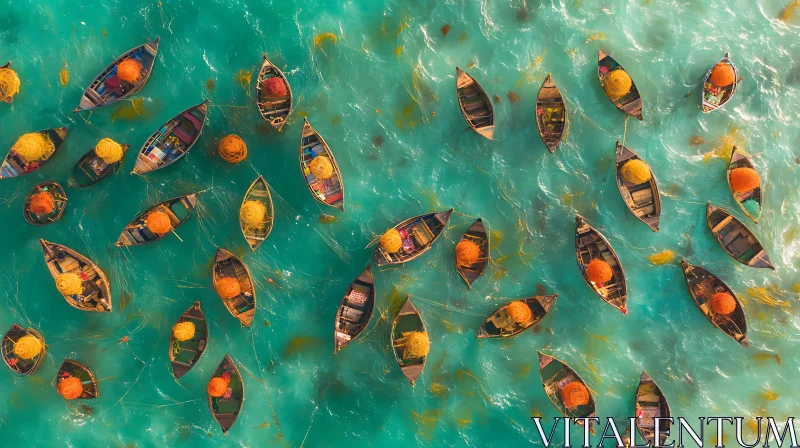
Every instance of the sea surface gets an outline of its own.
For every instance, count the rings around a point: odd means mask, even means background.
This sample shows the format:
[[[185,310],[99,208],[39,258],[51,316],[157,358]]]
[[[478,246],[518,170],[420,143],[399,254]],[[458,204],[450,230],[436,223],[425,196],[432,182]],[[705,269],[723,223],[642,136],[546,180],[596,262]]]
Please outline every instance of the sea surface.
[[[668,396],[674,416],[797,417],[797,381],[800,376],[799,262],[800,244],[800,20],[787,0],[451,0],[321,1],[113,0],[69,1],[6,1],[0,19],[0,62],[11,60],[23,83],[12,105],[0,103],[0,152],[4,153],[22,133],[68,125],[67,141],[49,164],[32,174],[0,181],[0,330],[14,323],[39,329],[47,340],[47,357],[35,375],[20,378],[3,369],[0,385],[0,429],[5,446],[305,446],[309,447],[460,446],[476,447],[542,445],[530,416],[558,416],[543,390],[538,372],[537,349],[568,362],[593,389],[599,417],[631,417],[640,373],[646,369]],[[345,289],[370,260],[374,237],[407,217],[454,207],[457,213],[430,252],[407,265],[375,272],[378,312],[360,342],[333,356],[333,320]],[[64,184],[75,162],[104,136],[132,145],[118,174],[91,189],[68,189],[68,210],[57,224],[33,228],[22,217],[23,199],[35,183],[51,178]],[[84,313],[68,306],[55,288],[38,244],[39,238],[64,244],[94,259],[111,279],[115,310],[109,314]],[[574,216],[579,213],[608,238],[621,259],[629,281],[628,317],[598,299],[582,281],[574,257]],[[155,69],[144,89],[133,98],[91,113],[72,114],[86,85],[119,54],[157,36],[162,38]],[[130,174],[138,148],[164,121],[207,98],[211,103],[204,134],[188,156],[168,168],[141,177]],[[712,271],[732,287],[745,307],[751,347],[744,349],[709,323],[688,294],[679,263],[683,257]],[[616,140],[634,149],[652,166],[662,192],[661,230],[656,234],[627,212],[612,174]],[[297,164],[302,119],[306,116],[333,149],[346,187],[346,212],[318,205],[309,194]],[[413,389],[397,367],[389,343],[391,312],[408,293],[423,315],[433,343],[426,368]],[[123,250],[112,245],[131,218],[159,200],[200,191],[199,208],[187,223],[158,243]],[[227,312],[211,285],[211,259],[218,246],[240,255],[256,277],[257,311],[253,328],[244,328]],[[769,252],[777,271],[751,269],[735,262],[718,246],[704,222],[707,201],[724,207],[749,224]],[[540,293],[559,293],[555,307],[536,329],[511,340],[475,340],[478,327],[500,303]],[[210,323],[211,342],[199,364],[178,382],[172,378],[167,343],[173,322],[195,301],[201,301]],[[259,116],[255,104],[255,82],[263,51],[286,73],[296,98],[290,122],[278,134]],[[206,384],[226,352],[243,372],[246,397],[241,416],[225,437],[207,407]],[[765,206],[760,224],[750,224],[733,201],[724,176],[732,144],[750,153],[765,185]],[[238,226],[238,209],[247,188],[259,173],[269,182],[277,208],[273,232],[257,253],[250,253]],[[554,155],[546,152],[535,126],[535,95],[549,72],[565,95],[572,121],[568,139]],[[629,71],[644,99],[644,121],[628,120],[604,96],[595,73],[598,48],[608,52]],[[467,128],[455,98],[455,66],[470,72],[496,101],[496,141],[485,140]],[[491,268],[469,291],[454,269],[453,250],[462,233],[478,216],[488,223],[492,237]],[[705,116],[700,110],[701,78],[728,51],[743,80],[734,98],[724,109]],[[66,356],[88,365],[100,380],[98,400],[64,402],[53,386],[56,370]],[[250,151],[246,162],[231,166],[216,155],[216,141],[233,132],[243,137]],[[705,442],[715,443],[714,430],[707,430]]]

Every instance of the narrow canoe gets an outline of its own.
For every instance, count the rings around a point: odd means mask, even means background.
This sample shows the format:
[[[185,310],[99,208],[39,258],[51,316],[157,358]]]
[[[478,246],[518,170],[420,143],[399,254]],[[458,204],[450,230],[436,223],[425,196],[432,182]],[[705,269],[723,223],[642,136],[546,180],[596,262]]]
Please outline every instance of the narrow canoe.
[[[292,107],[292,93],[291,88],[287,79],[281,70],[269,61],[265,52],[263,55],[263,62],[258,76],[256,85],[257,99],[257,104],[259,111],[263,118],[273,126],[276,130],[281,131],[291,113]],[[284,83],[287,90],[287,95],[283,97],[275,98],[268,97],[262,90],[262,84],[264,80],[273,77],[279,77]]]
[[[624,270],[617,255],[612,247],[602,234],[585,222],[581,215],[576,215],[576,258],[579,270],[586,284],[605,302],[620,310],[623,314],[627,314],[627,285]],[[607,284],[596,284],[588,279],[586,268],[592,259],[599,259],[609,264],[612,269],[612,277]]]
[[[388,253],[379,243],[374,252],[373,259],[378,267],[394,264],[404,263],[416,259],[428,251],[445,229],[454,208],[446,211],[421,215],[406,220],[393,227],[400,233],[404,245],[397,253]]]
[[[649,181],[638,185],[627,182],[623,177],[622,172],[622,168],[629,160],[642,160],[638,154],[629,148],[617,141],[616,146],[616,182],[621,196],[627,207],[635,217],[647,225],[656,233],[659,229],[659,224],[661,212],[661,206],[660,195],[655,175],[651,172],[651,177]]]
[[[223,434],[227,433],[233,425],[237,419],[241,410],[245,396],[244,395],[244,386],[242,377],[237,367],[227,353],[224,358],[215,371],[212,377],[219,377],[226,373],[230,374],[230,382],[227,387],[231,390],[229,398],[221,397],[218,398],[208,395],[208,402],[209,408],[214,418],[221,427]]]
[[[155,205],[149,208],[135,217],[125,228],[122,232],[115,245],[119,247],[130,246],[139,246],[159,240],[168,234],[156,234],[152,232],[146,227],[145,222],[147,217],[151,212],[160,211],[166,213],[170,219],[173,231],[175,230],[187,220],[192,213],[196,205],[197,199],[196,193],[184,196],[176,197]]]
[[[55,385],[57,390],[62,380],[71,376],[79,378],[83,384],[83,390],[78,399],[93,399],[98,398],[99,394],[98,383],[92,371],[86,366],[68,358],[67,357],[58,371]]]
[[[729,54],[727,52],[724,57],[718,63],[711,67],[705,76],[703,82],[702,105],[702,109],[704,113],[709,113],[720,108],[732,99],[738,85],[738,72],[736,68],[729,58]],[[711,74],[713,70],[719,64],[724,64],[729,66],[733,69],[735,81],[731,85],[720,87],[715,85],[710,79]]]
[[[396,360],[403,373],[413,386],[425,367],[427,355],[420,358],[412,358],[404,359],[404,345],[402,340],[404,337],[403,333],[414,332],[422,332],[427,334],[426,327],[421,315],[411,302],[409,295],[400,309],[398,314],[393,321],[391,335],[392,345]]]
[[[522,323],[516,322],[510,318],[507,312],[508,305],[512,302],[505,304],[496,310],[484,322],[481,326],[477,334],[477,338],[508,338],[516,336],[531,328],[543,319],[558,298],[558,294],[553,295],[537,296],[521,299],[531,310],[531,318],[527,321]]]
[[[548,355],[538,352],[539,360],[539,367],[541,379],[545,392],[552,403],[565,417],[574,418],[584,418],[595,417],[595,402],[590,389],[577,373],[564,362]],[[562,392],[565,387],[573,382],[577,382],[585,387],[588,393],[588,403],[572,408],[568,408],[563,399]],[[593,426],[594,422],[590,420],[589,427],[591,433],[596,434]],[[583,421],[575,421],[581,426],[583,426]]]
[[[240,214],[239,224],[245,238],[252,251],[255,252],[258,248],[266,239],[269,235],[272,229],[274,221],[274,209],[269,187],[263,176],[259,175],[257,179],[253,182],[247,191],[243,200],[242,207],[248,201],[257,201],[262,203],[266,209],[266,216],[264,222],[260,225],[249,225],[243,221]]]
[[[655,446],[654,438],[655,436],[655,418],[671,418],[670,408],[666,398],[661,390],[655,382],[647,373],[643,371],[640,377],[640,382],[638,387],[635,402],[637,416],[641,414],[641,418],[637,422],[637,426],[640,434],[647,442],[651,446]],[[664,446],[668,437],[670,427],[672,426],[669,421],[663,421],[660,423],[659,442],[658,446]]]
[[[349,286],[337,311],[335,326],[334,343],[334,354],[348,346],[366,329],[373,314],[375,302],[376,290],[371,266],[369,262],[364,270]]]
[[[150,136],[140,150],[132,173],[140,175],[163,168],[172,164],[184,157],[200,138],[205,122],[209,100],[205,101],[182,112],[167,122]]]
[[[616,70],[621,70],[626,73],[625,69],[620,65],[610,56],[601,50],[598,57],[598,74],[603,91],[606,95],[611,103],[615,105],[621,112],[634,117],[639,120],[643,120],[642,111],[643,103],[635,83],[631,80],[631,87],[628,93],[619,98],[613,98],[607,94],[604,87],[606,78],[610,73]]]
[[[337,163],[328,145],[315,129],[309,124],[308,120],[304,119],[299,152],[299,158],[301,171],[309,190],[317,201],[322,204],[334,207],[344,212],[344,186]],[[328,157],[333,169],[332,175],[326,179],[319,179],[312,174],[309,166],[314,159],[320,156]]]
[[[13,95],[11,95],[9,96],[4,98],[0,98],[0,101],[10,104],[13,102]],[[10,68],[11,66],[11,61],[8,61],[5,65],[1,66],[0,67],[1,68]]]
[[[83,110],[94,110],[112,104],[121,99],[127,98],[139,92],[143,87],[151,75],[158,49],[160,38],[156,38],[155,41],[147,42],[128,51],[117,58],[96,77],[82,95],[79,106],[74,109],[74,114]],[[117,77],[117,66],[126,59],[133,59],[141,65],[141,79],[136,83],[130,83]],[[106,81],[114,76],[120,83],[120,88],[112,90],[107,88]]]
[[[218,247],[214,260],[214,266],[212,276],[213,285],[216,287],[220,279],[225,277],[236,279],[239,283],[241,291],[238,295],[230,299],[222,299],[224,304],[230,313],[235,317],[240,320],[243,325],[250,327],[254,318],[256,302],[256,295],[252,277],[248,268],[240,259],[230,252]]]
[[[463,116],[471,128],[480,135],[492,141],[495,128],[495,123],[494,110],[492,102],[479,83],[467,73],[456,67],[457,73],[457,92],[459,104]]]
[[[180,378],[190,371],[196,364],[202,356],[207,346],[208,340],[208,327],[204,312],[199,301],[194,304],[181,315],[176,324],[183,322],[190,322],[194,324],[195,328],[195,333],[193,337],[186,341],[177,341],[171,331],[170,335],[170,344],[169,355],[173,374],[176,379]]]
[[[31,190],[25,199],[23,209],[23,215],[26,221],[31,224],[40,226],[49,224],[57,221],[61,218],[67,207],[67,199],[65,191],[59,183],[54,181],[48,180],[35,185]],[[41,192],[49,192],[52,196],[54,200],[54,208],[50,213],[44,214],[35,213],[29,210],[32,196]]]
[[[46,345],[43,336],[35,330],[31,328],[25,329],[14,323],[2,339],[2,357],[4,362],[12,372],[22,375],[29,375],[34,373],[39,367],[46,355]],[[13,352],[16,341],[25,336],[31,336],[39,340],[42,345],[42,350],[35,356],[31,359],[24,359]]]
[[[561,142],[564,134],[568,133],[569,121],[567,107],[560,91],[552,79],[549,73],[538,93],[536,104],[536,116],[538,131],[543,142],[550,152],[554,153]]]
[[[732,152],[726,176],[731,193],[735,201],[740,207],[745,215],[756,223],[758,223],[762,209],[763,203],[763,190],[760,181],[758,187],[752,190],[743,193],[735,192],[732,187],[730,181],[731,170],[738,168],[750,168],[756,170],[750,158],[744,152],[734,145],[732,149]],[[746,201],[754,201],[757,205],[757,213],[754,214],[749,211],[745,205]]]
[[[749,343],[747,336],[746,318],[742,307],[735,293],[721,280],[702,267],[690,264],[683,259],[681,262],[689,292],[702,312],[713,325],[748,349]],[[736,309],[728,315],[717,315],[711,307],[711,297],[717,293],[726,293],[733,297],[736,303]]]
[[[720,246],[732,257],[741,263],[754,268],[766,268],[775,270],[766,251],[755,235],[739,220],[723,208],[714,206],[707,203],[707,223]]]
[[[477,280],[485,271],[490,261],[490,239],[486,229],[481,218],[478,218],[468,229],[466,233],[460,239],[459,244],[464,241],[469,241],[474,243],[479,247],[480,251],[478,259],[472,264],[466,265],[461,265],[458,260],[457,256],[455,256],[456,270],[471,290],[471,284]]]
[[[93,262],[88,258],[65,246],[40,239],[39,242],[42,248],[46,264],[54,280],[61,274],[68,273],[75,273],[82,277],[82,283],[83,291],[79,294],[69,296],[62,294],[67,303],[73,307],[82,311],[97,312],[111,312],[113,304],[109,281],[104,272]]]
[[[93,147],[79,160],[71,172],[68,181],[68,186],[72,188],[85,188],[96,184],[117,170],[122,163],[123,159],[116,162],[109,164],[97,155]],[[123,158],[130,145],[124,144],[122,145],[123,154]]]
[[[42,160],[33,162],[28,161],[16,153],[13,147],[8,153],[0,167],[0,179],[18,177],[32,172],[37,170],[49,162],[62,145],[67,134],[67,127],[59,127],[36,132],[43,135],[53,143],[54,150]]]

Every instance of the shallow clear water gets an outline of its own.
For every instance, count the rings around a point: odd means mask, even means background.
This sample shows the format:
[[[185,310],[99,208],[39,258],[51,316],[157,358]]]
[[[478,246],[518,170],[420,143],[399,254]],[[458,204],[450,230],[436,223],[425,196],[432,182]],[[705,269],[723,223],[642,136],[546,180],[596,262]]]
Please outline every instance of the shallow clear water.
[[[0,419],[6,443],[69,446],[234,446],[502,446],[539,440],[530,415],[557,416],[540,384],[535,351],[544,350],[571,364],[596,394],[598,416],[631,416],[638,377],[644,368],[667,394],[675,416],[769,415],[781,418],[797,413],[792,394],[800,367],[798,303],[798,156],[800,105],[800,18],[777,19],[789,0],[416,1],[356,2],[111,2],[13,2],[0,19],[0,60],[11,59],[24,84],[12,105],[0,104],[0,148],[9,148],[20,134],[63,124],[71,127],[65,145],[46,167],[26,177],[1,181],[2,330],[15,322],[40,329],[48,343],[48,357],[33,377],[4,376]],[[375,235],[409,216],[452,207],[459,213],[431,252],[403,267],[376,273],[381,314],[361,341],[333,357],[333,320],[343,292],[372,255],[367,245]],[[734,142],[752,155],[767,187],[762,223],[751,226],[771,255],[777,272],[743,268],[720,249],[705,225],[705,202],[713,201],[745,219],[731,199],[724,177],[727,153]],[[69,208],[59,223],[34,229],[22,220],[22,201],[29,188],[45,178],[65,183],[73,164],[103,136],[132,145],[118,175],[89,190],[68,190]],[[92,257],[111,278],[116,310],[110,315],[85,314],[68,306],[54,288],[37,242],[42,237]],[[89,81],[117,55],[157,35],[162,40],[154,74],[136,99],[80,116],[71,113]],[[630,281],[627,318],[594,296],[582,280],[574,262],[574,214],[579,213],[608,237],[621,259]],[[137,149],[166,119],[206,98],[212,101],[203,138],[183,161],[143,178],[129,175]],[[682,256],[713,271],[735,289],[746,309],[751,347],[745,350],[711,325],[689,297],[678,262]],[[626,211],[613,179],[614,143],[622,139],[652,165],[663,194],[662,230],[655,234]],[[345,181],[347,212],[320,208],[309,194],[297,167],[297,147],[305,114],[332,147]],[[432,350],[422,379],[411,389],[395,364],[389,345],[390,303],[411,294],[430,330]],[[202,190],[199,212],[177,231],[181,237],[127,250],[112,246],[121,229],[139,212],[159,200]],[[256,277],[258,307],[254,327],[243,330],[224,308],[211,286],[210,262],[217,245],[241,254]],[[539,291],[556,292],[561,296],[538,330],[508,341],[475,341],[477,326],[502,302]],[[211,344],[197,367],[176,383],[170,372],[167,340],[178,315],[199,299],[210,321]],[[205,385],[226,352],[232,355],[245,376],[246,399],[242,413],[228,436],[222,436],[207,407]],[[263,51],[286,73],[295,95],[293,119],[278,135],[256,113],[254,82]],[[271,184],[277,212],[273,233],[256,254],[249,253],[236,217],[244,192],[259,172]],[[455,65],[468,70],[492,96],[498,95],[496,142],[485,141],[465,127],[455,96]],[[570,106],[571,134],[555,155],[548,154],[536,133],[534,100],[546,73],[552,73]],[[630,72],[644,98],[644,123],[628,120],[607,101],[596,78],[596,50],[605,49]],[[478,215],[488,222],[493,235],[492,269],[468,291],[451,262],[455,242]],[[701,76],[728,51],[744,79],[734,99],[720,113],[700,114]],[[87,364],[101,380],[98,400],[64,403],[51,384],[65,356]],[[215,141],[230,132],[242,135],[249,147],[248,161],[232,167],[215,156]],[[672,249],[677,258],[661,267],[649,263],[648,255]],[[765,288],[782,306],[756,299],[754,288]],[[70,73],[66,87],[58,82],[62,67]],[[336,216],[335,223],[320,223],[322,213]],[[691,136],[703,136],[704,144],[689,145]]]

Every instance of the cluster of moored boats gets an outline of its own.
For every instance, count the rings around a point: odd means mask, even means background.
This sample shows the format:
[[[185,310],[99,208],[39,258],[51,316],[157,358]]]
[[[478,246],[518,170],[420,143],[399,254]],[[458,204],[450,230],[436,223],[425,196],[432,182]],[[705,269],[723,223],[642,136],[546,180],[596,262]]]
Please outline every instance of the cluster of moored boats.
[[[108,278],[92,260],[61,244],[40,240],[46,264],[67,304],[83,311],[112,312],[113,302]],[[580,216],[576,216],[575,253],[581,277],[598,297],[627,315],[628,290],[622,263],[607,239]],[[95,110],[139,93],[152,72],[159,44],[158,38],[126,52],[101,72],[86,89],[75,112]],[[208,100],[182,111],[152,134],[139,151],[132,173],[143,175],[178,162],[195,145],[203,129],[209,104]],[[377,267],[407,263],[428,252],[447,227],[453,209],[407,218],[381,235],[371,258]],[[688,289],[702,312],[715,326],[747,348],[745,313],[734,292],[718,276],[682,260]],[[634,216],[657,232],[662,203],[654,174],[638,154],[618,141],[616,147],[616,182],[623,201]],[[344,184],[329,145],[304,119],[299,152],[299,165],[313,198],[321,203],[344,211]],[[242,260],[231,252],[219,247],[213,257],[212,283],[229,313],[249,328],[256,312],[256,292],[252,274]],[[156,203],[135,217],[122,231],[115,244],[121,248],[153,243],[174,232],[191,216],[199,198],[197,192]],[[412,385],[423,372],[431,344],[423,317],[408,296],[391,323],[391,341],[397,363]],[[371,263],[349,286],[335,315],[334,354],[352,344],[370,324],[377,296]],[[561,360],[539,353],[541,380],[551,401],[567,417],[589,417],[595,414],[594,398],[580,376]],[[751,267],[775,269],[757,238],[739,219],[723,208],[707,204],[707,224],[722,248],[736,260]],[[172,330],[168,347],[174,378],[182,378],[197,364],[209,342],[209,328],[199,301],[182,313]],[[558,294],[511,300],[489,315],[477,331],[477,338],[507,338],[517,336],[537,324],[554,306]],[[35,171],[50,160],[66,138],[67,128],[54,128],[22,136],[6,156],[0,171],[0,178],[16,177]],[[234,360],[226,354],[207,387],[209,408],[225,433],[235,423],[244,399],[244,382]],[[257,107],[263,118],[280,132],[292,111],[292,96],[287,77],[264,56],[257,82]],[[247,245],[255,252],[272,231],[274,213],[269,184],[259,175],[245,194],[240,208],[240,226]],[[454,248],[455,267],[468,288],[483,275],[490,263],[490,233],[480,217],[465,231]],[[119,168],[129,145],[103,139],[79,160],[68,177],[70,189],[94,186]],[[540,136],[549,152],[555,152],[569,126],[566,102],[549,74],[540,89],[536,104],[536,119]],[[494,111],[491,99],[474,77],[456,68],[457,95],[463,117],[475,132],[491,141],[494,133]],[[727,174],[732,195],[747,217],[758,223],[763,199],[760,177],[748,156],[734,147]],[[642,121],[642,99],[630,76],[613,58],[600,51],[597,76],[609,100],[622,112]],[[2,358],[13,372],[25,375],[34,373],[46,354],[46,343],[40,332],[14,325],[2,340]],[[43,225],[58,221],[67,206],[66,192],[57,181],[49,180],[36,185],[25,200],[24,215],[29,224]],[[735,68],[727,55],[710,70],[703,81],[703,112],[715,110],[731,99],[739,82]],[[97,398],[99,387],[90,368],[67,358],[57,373],[56,388],[65,399]],[[652,418],[670,415],[666,399],[647,373],[642,373],[636,399],[642,436],[653,442]],[[233,139],[220,147],[220,154],[228,161],[242,161],[247,151]]]

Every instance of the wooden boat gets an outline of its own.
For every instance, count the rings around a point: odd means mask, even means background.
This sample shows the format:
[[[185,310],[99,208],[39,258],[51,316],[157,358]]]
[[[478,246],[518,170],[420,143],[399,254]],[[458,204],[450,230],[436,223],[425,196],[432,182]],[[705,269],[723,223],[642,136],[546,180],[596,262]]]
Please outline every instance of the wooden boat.
[[[57,390],[61,381],[71,376],[79,378],[83,384],[83,391],[78,399],[93,399],[98,398],[99,394],[98,383],[92,371],[84,365],[68,358],[66,358],[58,371],[55,385]]]
[[[580,215],[576,215],[576,259],[581,275],[588,286],[605,302],[620,310],[623,314],[627,314],[627,285],[624,270],[616,253],[605,237],[587,223]],[[599,259],[609,264],[613,272],[611,280],[607,283],[600,285],[590,281],[586,272],[586,268],[592,259]]]
[[[376,291],[371,265],[369,262],[364,270],[349,286],[337,311],[335,326],[334,343],[334,354],[348,346],[366,329],[372,316],[374,310]]]
[[[683,259],[681,262],[689,292],[700,309],[712,324],[745,347],[749,347],[747,333],[746,318],[742,307],[735,293],[721,280],[702,267],[690,264]],[[730,315],[717,315],[711,307],[711,297],[716,293],[726,293],[732,296],[736,302],[736,308]]]
[[[620,98],[614,99],[606,95],[611,103],[615,105],[621,112],[634,117],[639,120],[643,120],[642,111],[643,103],[637,88],[634,82],[632,81],[631,89],[627,94]],[[611,57],[600,49],[598,59],[598,74],[602,87],[606,78],[612,71],[619,70],[625,71],[626,70]]]
[[[145,222],[147,217],[151,212],[160,211],[166,213],[170,218],[173,232],[189,218],[196,205],[197,199],[196,193],[184,196],[177,197],[157,204],[149,208],[135,217],[124,229],[118,239],[115,245],[119,247],[130,246],[139,246],[159,240],[168,234],[154,234],[146,227]]]
[[[707,223],[722,248],[732,257],[741,263],[754,268],[767,268],[775,270],[766,251],[755,235],[739,220],[723,208],[714,206],[707,203]]]
[[[507,308],[510,302],[502,306],[493,312],[482,324],[477,334],[477,338],[508,338],[516,336],[531,328],[543,319],[557,299],[559,294],[538,296],[521,299],[522,302],[526,303],[532,312],[531,318],[527,321],[523,323],[514,322],[509,316],[507,312]]]
[[[462,114],[464,118],[472,129],[480,135],[492,141],[495,128],[495,123],[494,110],[492,102],[479,83],[468,74],[457,67],[457,91],[458,99]]]
[[[569,123],[568,113],[566,104],[559,89],[553,81],[549,73],[538,93],[536,104],[536,118],[539,135],[547,148],[553,154],[561,142],[564,134],[568,133]]]
[[[241,293],[237,296],[231,299],[223,299],[223,303],[231,314],[240,320],[243,325],[250,327],[254,318],[256,303],[256,295],[252,277],[248,268],[240,259],[230,252],[218,247],[214,260],[214,264],[212,280],[215,287],[220,279],[224,277],[234,278],[239,281],[241,288]]]
[[[138,156],[132,173],[140,175],[166,167],[176,162],[186,155],[195,144],[201,135],[205,122],[209,100],[205,101],[182,112],[167,122],[151,135],[142,147]]]
[[[208,395],[208,400],[209,408],[214,418],[221,427],[223,434],[227,433],[233,425],[237,419],[241,410],[245,396],[244,395],[244,384],[240,373],[237,367],[228,354],[226,355],[215,371],[212,377],[219,377],[226,373],[230,374],[230,382],[228,387],[231,391],[229,398],[220,397],[218,398]]]
[[[9,97],[1,98],[0,97],[0,101],[10,104],[13,102],[13,96],[7,96]],[[1,66],[0,67],[1,68],[10,68],[11,66],[11,61],[8,61],[5,65]]]
[[[471,290],[471,284],[484,273],[490,261],[490,239],[485,227],[481,218],[478,218],[468,229],[466,233],[461,238],[459,242],[466,241],[470,241],[476,244],[480,249],[480,255],[478,259],[474,264],[470,265],[460,266],[456,256],[456,268],[459,274],[464,280]]]
[[[426,327],[421,315],[410,301],[410,295],[408,295],[406,300],[400,309],[392,324],[391,337],[392,345],[396,360],[403,373],[413,386],[425,367],[427,356],[420,358],[403,359],[404,351],[404,347],[401,341],[403,338],[403,333],[412,332],[422,332],[427,333]]]
[[[257,99],[257,104],[259,111],[264,119],[272,125],[276,130],[281,131],[291,113],[292,107],[292,93],[291,88],[287,79],[281,70],[269,61],[265,52],[263,55],[263,62],[258,76],[256,85]],[[287,90],[287,96],[279,98],[271,98],[266,96],[262,90],[262,84],[264,80],[273,77],[279,77],[284,83]]]
[[[38,332],[31,328],[25,329],[14,323],[2,339],[2,344],[1,348],[3,361],[12,372],[22,375],[29,375],[34,373],[38,369],[46,355],[46,346],[44,337]],[[18,340],[25,336],[31,336],[39,340],[42,344],[42,348],[41,352],[31,359],[27,360],[17,356],[14,352],[14,346]]]
[[[61,218],[67,207],[67,199],[66,194],[62,186],[57,182],[49,180],[35,185],[28,194],[24,202],[23,211],[23,215],[26,221],[33,225],[46,225],[57,221]],[[30,202],[35,194],[42,192],[48,192],[53,196],[55,205],[54,209],[49,214],[43,214],[35,213],[30,211]]]
[[[649,375],[643,371],[641,375],[635,401],[636,411],[637,415],[641,412],[641,419],[637,421],[637,426],[640,434],[650,446],[656,446],[655,437],[655,418],[671,418],[670,408],[666,398],[661,390]],[[661,421],[660,426],[658,446],[664,446],[668,437],[670,427],[672,426],[669,421]]]
[[[735,192],[731,186],[730,181],[731,170],[738,168],[747,168],[756,169],[748,156],[734,144],[726,176],[730,190],[734,200],[740,207],[745,215],[757,224],[762,210],[763,202],[763,190],[761,185],[750,191],[742,193]],[[758,214],[755,216],[748,211],[744,204],[745,201],[755,201],[758,205]]]
[[[661,206],[660,195],[655,176],[651,171],[651,177],[649,181],[638,185],[627,182],[623,177],[622,172],[622,168],[629,160],[641,160],[638,154],[629,148],[617,141],[616,146],[616,182],[623,200],[628,208],[635,217],[647,225],[656,233],[659,229],[659,223],[661,212]]]
[[[192,322],[195,327],[195,334],[190,340],[184,341],[177,341],[171,331],[170,335],[170,348],[169,353],[173,374],[176,379],[180,378],[190,371],[196,364],[202,356],[207,346],[208,340],[208,325],[199,301],[194,304],[181,315],[176,324],[183,322]]]
[[[117,58],[96,77],[82,95],[79,106],[74,109],[74,114],[83,110],[94,110],[112,104],[121,99],[127,98],[139,92],[148,80],[153,68],[159,44],[161,38],[157,38],[153,42],[147,42],[128,51]],[[117,77],[117,67],[123,60],[132,59],[141,64],[141,79],[135,85]],[[107,88],[106,81],[114,76],[121,84],[118,89],[112,90]]]
[[[595,402],[591,390],[576,372],[564,362],[548,355],[538,352],[539,360],[539,367],[541,379],[545,392],[552,403],[565,417],[574,418],[582,418],[595,417]],[[588,403],[574,408],[567,408],[562,397],[562,391],[566,386],[572,382],[576,382],[584,386],[589,392]],[[591,433],[596,434],[593,426],[594,422],[590,421],[589,428]],[[583,421],[575,421],[579,426],[584,426]]]
[[[263,176],[259,175],[246,192],[242,205],[248,201],[257,201],[261,202],[265,205],[267,212],[267,218],[263,225],[259,227],[248,226],[240,217],[240,227],[245,238],[252,251],[255,252],[258,248],[266,239],[269,235],[272,229],[274,221],[274,209],[269,187]]]
[[[97,155],[93,147],[79,160],[71,172],[68,181],[69,188],[83,188],[91,186],[101,181],[114,172],[122,163],[122,159],[116,162],[109,164],[107,163]],[[123,158],[129,147],[127,143],[122,145]]]
[[[739,79],[738,72],[736,68],[729,58],[729,54],[727,52],[723,58],[711,67],[705,76],[703,82],[702,105],[702,109],[704,113],[709,113],[722,107],[732,98],[738,85]],[[728,86],[722,87],[715,86],[709,79],[714,68],[718,64],[725,64],[730,66],[733,70],[736,81]]]
[[[40,161],[30,162],[17,154],[12,148],[8,153],[0,167],[0,179],[16,177],[30,173],[37,170],[49,162],[62,145],[67,133],[67,127],[60,127],[38,131],[38,133],[44,135],[53,143],[55,150],[45,159]]]
[[[300,168],[309,190],[317,201],[322,204],[332,206],[344,212],[344,186],[337,163],[329,147],[324,140],[310,124],[307,119],[304,119],[299,152]],[[328,179],[319,179],[311,173],[309,166],[313,159],[319,156],[324,156],[328,158],[333,168],[333,173]]]
[[[379,243],[374,252],[373,259],[378,267],[394,264],[404,263],[415,259],[427,252],[442,233],[454,208],[446,211],[421,215],[408,219],[396,225],[394,229],[398,231],[403,239],[403,247],[397,253],[388,253]]]
[[[40,239],[39,242],[42,248],[47,266],[54,280],[62,273],[76,273],[82,277],[83,292],[72,296],[62,295],[71,306],[82,311],[97,312],[111,312],[113,304],[109,281],[105,274],[96,264],[86,257],[65,246]]]

